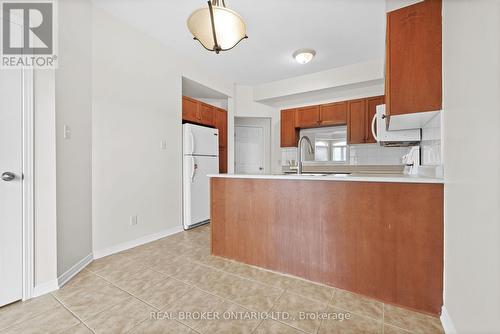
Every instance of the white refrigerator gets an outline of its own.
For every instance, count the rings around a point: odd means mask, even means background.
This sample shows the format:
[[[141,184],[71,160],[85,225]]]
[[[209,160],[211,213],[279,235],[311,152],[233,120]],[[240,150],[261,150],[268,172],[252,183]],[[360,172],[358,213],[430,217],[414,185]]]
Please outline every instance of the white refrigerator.
[[[209,177],[206,175],[219,173],[218,130],[212,128],[190,124],[183,124],[183,221],[184,229],[189,229],[202,224],[209,222],[210,216],[210,196]]]

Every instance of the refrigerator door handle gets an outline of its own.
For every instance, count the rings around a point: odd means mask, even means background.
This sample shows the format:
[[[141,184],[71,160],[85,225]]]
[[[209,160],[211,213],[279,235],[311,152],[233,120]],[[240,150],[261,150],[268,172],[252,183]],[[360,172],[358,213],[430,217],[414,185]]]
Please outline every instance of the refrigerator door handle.
[[[197,166],[195,162],[195,158],[193,157],[191,158],[192,164],[191,169],[192,167],[191,176],[191,183],[195,182],[194,181],[195,173],[196,168],[197,170]]]
[[[190,146],[191,150],[190,154],[193,154],[195,150],[195,139],[192,131],[190,128],[189,132],[190,138]]]

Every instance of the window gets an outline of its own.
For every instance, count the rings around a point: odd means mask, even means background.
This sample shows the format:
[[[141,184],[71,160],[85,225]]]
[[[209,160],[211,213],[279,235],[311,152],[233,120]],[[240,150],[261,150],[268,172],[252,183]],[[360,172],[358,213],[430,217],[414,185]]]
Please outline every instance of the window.
[[[326,162],[343,164],[348,162],[349,156],[349,149],[347,143],[347,130],[346,126],[335,126],[333,127],[305,129],[300,131],[300,136],[308,136],[315,147],[314,155],[308,153],[306,149],[302,149],[303,155],[303,161],[307,161]]]

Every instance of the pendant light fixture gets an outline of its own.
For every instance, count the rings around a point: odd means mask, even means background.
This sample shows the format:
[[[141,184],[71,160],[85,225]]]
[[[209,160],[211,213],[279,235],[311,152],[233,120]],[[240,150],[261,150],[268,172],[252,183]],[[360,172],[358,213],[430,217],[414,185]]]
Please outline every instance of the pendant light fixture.
[[[209,51],[214,51],[218,54],[222,51],[226,51],[232,49],[242,40],[248,38],[246,34],[246,25],[241,16],[234,11],[227,8],[224,0],[212,0],[208,2],[208,7],[201,8],[193,12],[187,20],[187,25],[189,30],[194,37],[194,39],[199,41],[202,46]]]

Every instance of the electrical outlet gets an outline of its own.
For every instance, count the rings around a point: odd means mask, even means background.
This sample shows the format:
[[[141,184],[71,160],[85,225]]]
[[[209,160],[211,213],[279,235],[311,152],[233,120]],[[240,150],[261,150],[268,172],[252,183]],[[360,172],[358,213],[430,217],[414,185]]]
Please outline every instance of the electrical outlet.
[[[137,215],[134,215],[130,216],[130,226],[131,226],[137,225]]]

